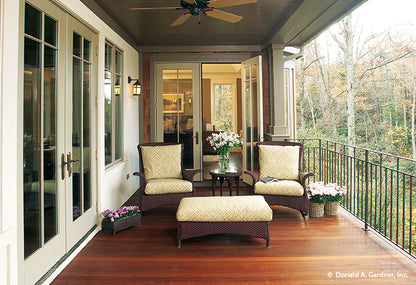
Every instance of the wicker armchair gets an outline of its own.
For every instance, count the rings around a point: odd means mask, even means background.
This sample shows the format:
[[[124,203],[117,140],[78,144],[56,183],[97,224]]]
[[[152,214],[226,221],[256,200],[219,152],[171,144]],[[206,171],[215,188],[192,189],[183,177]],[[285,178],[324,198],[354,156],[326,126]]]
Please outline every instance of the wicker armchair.
[[[259,171],[244,171],[253,178],[252,189],[253,194],[259,195],[263,195],[269,205],[280,205],[299,210],[303,216],[308,215],[309,211],[309,207],[306,184],[307,178],[315,175],[312,173],[305,173],[301,171],[301,160],[303,148],[303,144],[294,142],[274,141],[268,142],[259,142],[257,145],[259,153]],[[271,182],[265,183],[259,180],[269,176],[280,180],[277,182]]]
[[[150,209],[164,205],[173,204],[178,204],[182,198],[194,196],[195,192],[194,180],[194,176],[203,170],[184,170],[183,161],[184,148],[183,144],[171,143],[144,143],[137,146],[139,152],[141,168],[142,172],[135,172],[132,174],[141,177],[141,186],[139,190],[139,206],[142,212],[146,211]]]

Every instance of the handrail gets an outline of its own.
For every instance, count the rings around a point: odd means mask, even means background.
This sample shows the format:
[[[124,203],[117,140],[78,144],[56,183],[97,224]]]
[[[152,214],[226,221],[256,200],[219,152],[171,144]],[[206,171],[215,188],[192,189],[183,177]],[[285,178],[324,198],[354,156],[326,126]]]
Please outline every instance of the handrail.
[[[312,138],[291,140],[304,143],[304,149],[302,161],[304,171],[314,172],[316,177],[310,178],[316,181],[334,182],[347,187],[348,191],[340,205],[363,222],[365,231],[372,229],[377,232],[393,244],[415,259],[416,243],[412,242],[416,237],[416,232],[413,228],[413,216],[416,212],[413,201],[416,196],[416,190],[414,186],[416,179],[416,160],[390,154],[361,147],[349,145],[329,140]]]

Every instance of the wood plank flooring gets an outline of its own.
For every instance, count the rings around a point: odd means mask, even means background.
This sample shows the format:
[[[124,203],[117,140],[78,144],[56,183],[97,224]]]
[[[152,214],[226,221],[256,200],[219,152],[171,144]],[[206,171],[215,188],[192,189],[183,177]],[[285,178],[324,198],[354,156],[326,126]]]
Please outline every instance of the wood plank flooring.
[[[416,265],[414,261],[385,242],[373,232],[365,232],[361,229],[363,225],[342,209],[337,216],[326,216],[322,218],[303,218],[299,212],[285,207],[273,207],[274,218],[270,225],[271,247],[266,248],[264,239],[227,235],[217,235],[184,240],[181,248],[176,248],[176,206],[167,206],[151,210],[144,214],[141,227],[134,227],[118,233],[114,236],[100,232],[92,240],[55,280],[52,284],[238,284],[398,284],[416,284]],[[201,196],[210,195],[210,190],[196,192]]]

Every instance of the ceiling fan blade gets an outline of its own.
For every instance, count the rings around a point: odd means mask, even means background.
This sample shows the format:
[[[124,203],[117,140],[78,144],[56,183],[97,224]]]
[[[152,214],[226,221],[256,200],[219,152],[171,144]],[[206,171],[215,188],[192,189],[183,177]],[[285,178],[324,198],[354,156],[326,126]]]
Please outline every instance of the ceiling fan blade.
[[[134,8],[130,8],[130,10],[170,10],[179,9],[177,8],[181,9],[181,7],[132,7]]]
[[[248,4],[255,3],[258,1],[256,0],[213,0],[209,1],[209,6],[215,8],[219,8],[235,6]]]
[[[240,21],[243,17],[241,16],[226,12],[219,10],[213,10],[211,11],[207,11],[205,12],[207,16],[209,16],[215,18],[232,23],[235,23]]]
[[[186,20],[192,16],[192,15],[188,13],[183,15],[182,15],[175,20],[170,26],[177,26],[183,24]]]

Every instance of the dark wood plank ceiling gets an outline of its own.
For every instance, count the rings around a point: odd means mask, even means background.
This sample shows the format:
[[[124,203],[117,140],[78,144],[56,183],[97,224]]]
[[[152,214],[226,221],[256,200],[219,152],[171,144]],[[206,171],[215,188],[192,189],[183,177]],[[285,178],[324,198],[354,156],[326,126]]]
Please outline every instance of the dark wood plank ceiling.
[[[192,16],[184,24],[173,27],[169,25],[183,14],[183,10],[144,10],[139,11],[129,9],[135,7],[175,7],[179,6],[180,0],[82,0],[83,2],[106,22],[122,31],[136,47],[147,46],[196,46],[219,45],[266,45],[270,43],[290,45],[300,45],[308,41],[341,16],[352,10],[366,0],[259,0],[255,3],[223,8],[219,9],[244,17],[241,21],[233,24],[203,15],[199,18],[202,23],[198,24],[198,16]]]

